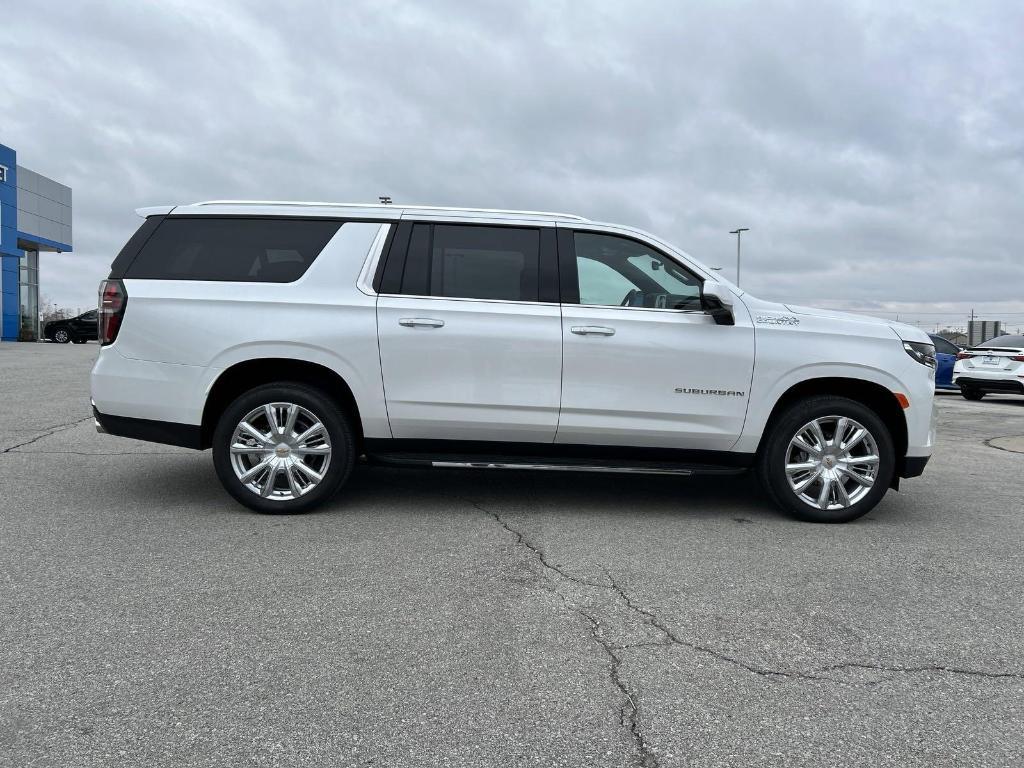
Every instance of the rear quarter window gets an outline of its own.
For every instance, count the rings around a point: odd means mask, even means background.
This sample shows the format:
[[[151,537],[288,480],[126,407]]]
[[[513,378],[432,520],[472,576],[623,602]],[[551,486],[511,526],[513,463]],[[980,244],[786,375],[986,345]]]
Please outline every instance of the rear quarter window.
[[[302,276],[341,226],[342,222],[294,218],[258,219],[203,217],[168,217],[162,221],[145,243],[125,272],[125,278],[145,279],[288,283]]]

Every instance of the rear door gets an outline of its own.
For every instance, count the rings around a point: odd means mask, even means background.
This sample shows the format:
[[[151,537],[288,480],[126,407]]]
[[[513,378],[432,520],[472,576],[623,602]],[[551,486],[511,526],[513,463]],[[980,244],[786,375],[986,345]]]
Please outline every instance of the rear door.
[[[398,227],[381,274],[377,306],[378,336],[388,415],[393,438],[552,443],[558,420],[562,348],[554,230],[549,227],[494,226],[404,221]]]
[[[735,326],[718,325],[701,308],[701,279],[667,254],[640,240],[610,232],[575,230],[559,227],[558,244],[563,305],[562,331],[564,350],[562,404],[556,443],[711,450],[728,450],[739,437],[744,423],[754,360],[754,331],[748,314],[737,300]]]

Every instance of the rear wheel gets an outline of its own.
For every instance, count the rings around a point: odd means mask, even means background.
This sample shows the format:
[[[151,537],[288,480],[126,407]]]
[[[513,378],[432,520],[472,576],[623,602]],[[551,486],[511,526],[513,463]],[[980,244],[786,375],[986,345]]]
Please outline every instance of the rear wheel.
[[[775,503],[792,516],[809,522],[838,523],[851,521],[869,512],[885,494],[891,482],[895,467],[895,449],[889,430],[875,412],[857,401],[835,396],[815,396],[790,406],[774,423],[759,456],[759,473],[766,490]]]
[[[966,386],[962,386],[960,391],[964,398],[970,401],[980,401],[984,397],[984,393],[972,388]]]
[[[53,333],[53,341],[57,343],[65,344],[70,342],[71,338],[69,332],[64,329],[59,329]]]
[[[350,475],[355,460],[355,444],[352,427],[347,417],[335,402],[318,390],[298,383],[259,386],[237,398],[221,415],[213,436],[213,459],[218,476],[227,491],[242,504],[260,513],[281,514],[305,512],[329,500],[340,488]]]

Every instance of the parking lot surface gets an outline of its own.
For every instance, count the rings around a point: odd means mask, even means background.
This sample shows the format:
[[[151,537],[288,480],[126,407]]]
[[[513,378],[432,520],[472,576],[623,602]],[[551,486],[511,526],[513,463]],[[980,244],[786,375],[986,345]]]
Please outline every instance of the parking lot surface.
[[[319,513],[287,518],[251,514],[221,491],[208,454],[95,434],[89,410],[88,373],[98,346],[0,345],[0,744],[0,766],[737,766],[1007,766],[1024,764],[1024,454],[987,440],[1024,435],[1024,398],[939,396],[940,446],[927,471],[853,525],[819,526],[791,521],[771,509],[752,480],[359,468],[344,494]]]

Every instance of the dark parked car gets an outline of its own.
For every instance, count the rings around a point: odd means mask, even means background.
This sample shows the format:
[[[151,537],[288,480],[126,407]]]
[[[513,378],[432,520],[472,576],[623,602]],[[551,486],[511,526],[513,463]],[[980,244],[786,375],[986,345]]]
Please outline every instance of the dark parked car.
[[[937,363],[936,376],[936,389],[946,389],[955,390],[959,388],[952,383],[953,368],[957,354],[961,352],[961,348],[941,336],[929,334],[935,346]]]
[[[96,340],[98,336],[97,310],[92,310],[73,318],[51,321],[44,326],[44,336],[51,341],[58,343],[84,343],[90,340]]]

